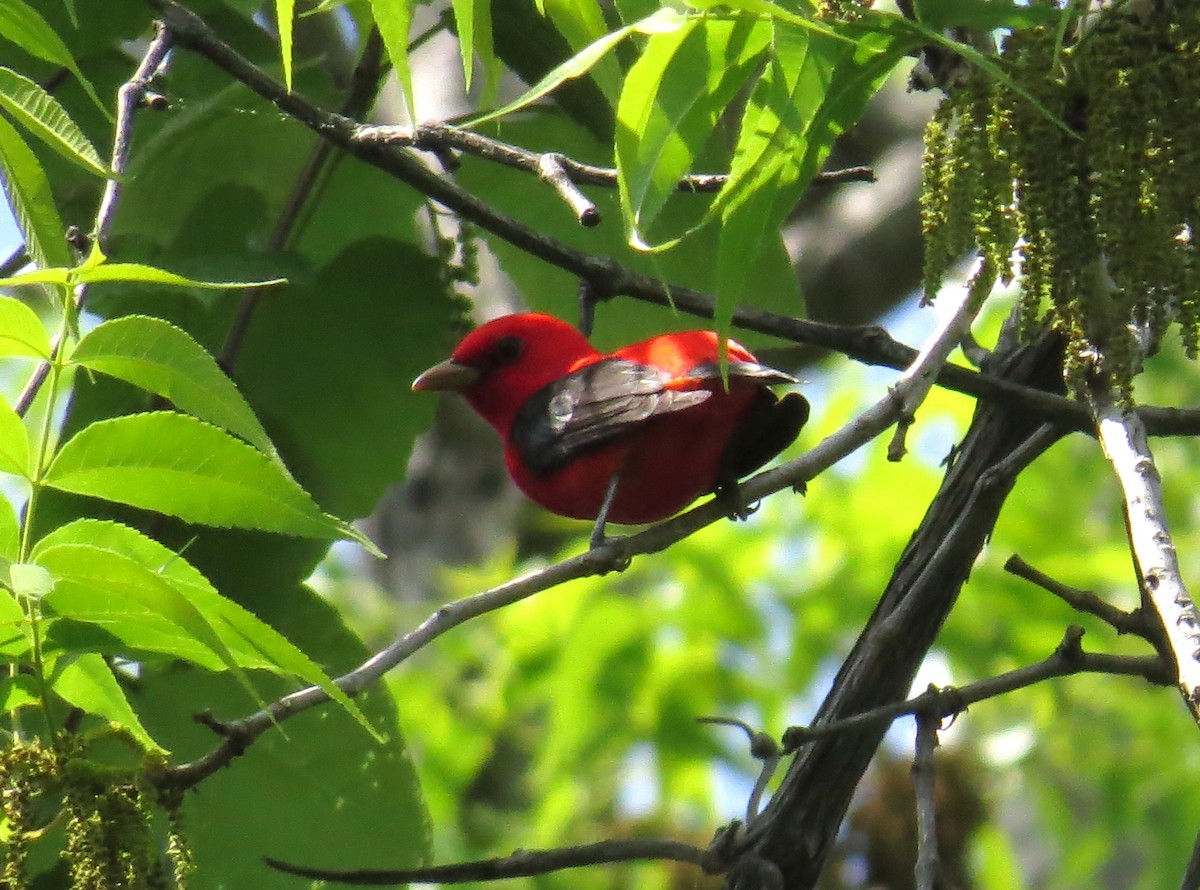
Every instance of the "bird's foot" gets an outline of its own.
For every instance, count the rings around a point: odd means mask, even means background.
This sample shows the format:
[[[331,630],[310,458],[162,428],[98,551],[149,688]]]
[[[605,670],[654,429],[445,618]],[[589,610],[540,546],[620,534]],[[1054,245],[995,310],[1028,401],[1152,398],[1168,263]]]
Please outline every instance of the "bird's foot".
[[[717,490],[716,496],[725,501],[730,510],[728,514],[729,518],[734,521],[747,521],[759,508],[759,502],[747,503],[743,497],[741,487],[735,482],[722,484]]]

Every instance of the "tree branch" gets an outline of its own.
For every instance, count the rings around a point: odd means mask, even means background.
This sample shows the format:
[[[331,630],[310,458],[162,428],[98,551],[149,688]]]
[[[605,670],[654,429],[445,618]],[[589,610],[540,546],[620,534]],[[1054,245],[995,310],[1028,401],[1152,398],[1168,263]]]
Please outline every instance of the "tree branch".
[[[1095,616],[1115,629],[1118,634],[1133,634],[1156,644],[1158,635],[1146,619],[1145,613],[1141,611],[1127,612],[1112,605],[1101,598],[1094,592],[1069,586],[1052,578],[1034,567],[1018,555],[1014,554],[1003,565],[1004,570],[1036,585],[1059,598],[1078,611]]]
[[[535,851],[519,851],[505,857],[446,865],[403,869],[374,870],[370,869],[341,870],[299,866],[264,856],[266,864],[280,871],[307,878],[357,885],[391,885],[407,883],[456,883],[536,876],[569,869],[611,863],[645,861],[673,861],[698,865],[707,871],[717,866],[707,851],[681,842],[668,840],[631,838],[618,840],[607,840],[582,845]]]
[[[174,0],[146,0],[172,28],[178,43],[201,55],[303,125],[355,157],[394,176],[450,210],[527,253],[579,277],[600,294],[628,296],[705,318],[713,318],[715,301],[710,296],[686,287],[671,285],[631,271],[610,258],[579,251],[500,212],[445,178],[436,175],[399,147],[363,140],[375,130],[347,117],[322,110],[296,92],[290,92],[223,42],[198,16]],[[902,369],[912,364],[916,350],[898,342],[879,326],[843,326],[787,317],[747,307],[736,308],[732,320],[739,328],[842,353],[859,362]],[[1087,407],[1058,395],[1033,389],[949,363],[937,373],[937,385],[1035,412],[1054,420],[1066,430],[1093,430]],[[1142,412],[1148,428],[1157,435],[1200,435],[1200,412],[1149,407]]]
[[[1136,414],[1118,405],[1108,384],[1097,383],[1089,390],[1089,400],[1095,417],[1098,438],[1119,482],[1123,494],[1130,545],[1146,599],[1158,615],[1176,665],[1179,688],[1194,718],[1200,723],[1200,616],[1182,578],[1173,540],[1167,525],[1160,477],[1147,441],[1145,425]]]
[[[914,759],[912,769],[917,820],[917,854],[915,866],[915,882],[917,890],[935,890],[939,866],[935,800],[936,769],[934,759],[934,752],[938,744],[939,717],[932,713],[918,712]]]
[[[162,66],[173,40],[173,36],[169,28],[161,23],[156,23],[154,35],[133,75],[118,89],[113,148],[109,165],[114,175],[107,180],[98,208],[91,236],[103,251],[106,247],[116,209],[124,184],[124,177],[130,153],[134,118],[137,110],[142,107],[150,85]],[[25,416],[48,376],[51,364],[58,360],[63,344],[61,335],[52,342],[51,359],[38,364],[13,406],[19,416]],[[84,284],[75,287],[74,300],[75,311],[80,311],[86,300],[90,285]],[[17,262],[15,253],[8,262]]]

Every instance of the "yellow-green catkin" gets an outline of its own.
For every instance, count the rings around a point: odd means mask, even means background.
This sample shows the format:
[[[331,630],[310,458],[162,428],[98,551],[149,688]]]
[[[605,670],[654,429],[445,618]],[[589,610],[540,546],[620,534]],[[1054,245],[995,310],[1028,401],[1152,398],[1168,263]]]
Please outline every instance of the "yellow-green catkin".
[[[9,745],[0,755],[0,807],[5,825],[5,836],[0,884],[6,890],[22,890],[29,885],[26,867],[31,836],[40,826],[31,823],[34,799],[54,782],[58,771],[57,760],[54,751],[36,742]]]
[[[1065,373],[1078,386],[1099,370],[1128,398],[1146,346],[1152,349],[1171,322],[1178,322],[1185,349],[1195,358],[1200,317],[1200,270],[1195,259],[1195,230],[1200,204],[1200,17],[1165,10],[1139,12],[1126,5],[1090,18],[1061,45],[1055,27],[1016,32],[1006,39],[999,61],[1011,81],[973,72],[944,102],[927,128],[921,217],[927,240],[925,294],[934,294],[950,265],[974,247],[992,261],[1003,279],[1015,244],[1020,258],[1022,329],[1029,334],[1046,321],[1064,334],[1068,342]]]

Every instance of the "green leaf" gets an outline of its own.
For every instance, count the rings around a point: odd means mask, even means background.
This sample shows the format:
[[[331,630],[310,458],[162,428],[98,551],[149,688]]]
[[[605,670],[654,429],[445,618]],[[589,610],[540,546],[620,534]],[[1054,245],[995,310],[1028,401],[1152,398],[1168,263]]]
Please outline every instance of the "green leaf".
[[[86,335],[70,356],[70,361],[99,372],[121,379],[168,399],[181,410],[244,438],[265,454],[274,456],[274,449],[263,427],[237,388],[209,353],[186,332],[163,320],[145,316],[126,316],[105,322]]]
[[[208,281],[189,278],[160,268],[138,263],[115,263],[101,262],[90,266],[86,264],[76,267],[60,266],[40,269],[7,278],[0,279],[0,286],[23,286],[48,284],[63,286],[74,286],[78,284],[106,282],[132,282],[207,289],[230,289],[272,286],[287,283],[285,278],[277,278],[254,281]]]
[[[52,684],[52,689],[65,700],[88,713],[98,715],[127,730],[143,747],[147,752],[165,755],[169,753],[148,734],[135,713],[107,662],[100,654],[91,653],[60,659]]]
[[[14,594],[23,599],[29,599],[40,600],[53,590],[54,578],[44,567],[31,563],[12,563],[8,568],[9,584]]]
[[[45,328],[35,312],[22,302],[12,297],[0,296],[0,357],[19,356],[48,359],[51,352],[50,340]]]
[[[0,473],[7,473],[30,479],[30,452],[28,432],[21,418],[4,398],[0,398]]]
[[[752,95],[744,115],[729,178],[709,211],[722,219],[717,262],[717,330],[727,334],[733,309],[753,282],[744,270],[755,263],[766,240],[774,234],[824,161],[837,138],[849,127],[913,43],[866,31],[855,44],[777,22],[774,43],[776,54]]]
[[[471,127],[507,115],[526,107],[547,95],[564,82],[584,75],[622,41],[634,33],[650,34],[668,32],[683,26],[690,19],[672,8],[663,8],[639,21],[623,27],[598,39],[572,57],[551,71],[529,90],[515,100],[500,108],[465,122],[462,126]]]
[[[293,31],[295,12],[295,0],[275,0],[275,7],[284,79],[286,89],[291,93],[293,80]]]
[[[0,5],[0,36],[15,43],[31,55],[67,69],[79,82],[86,93],[96,106],[107,113],[92,84],[84,75],[65,44],[54,30],[37,11],[22,0],[4,0]]]
[[[413,97],[412,77],[408,50],[412,8],[412,0],[369,0],[371,11],[387,51],[411,117],[416,119]]]
[[[19,552],[20,524],[14,507],[7,497],[0,493],[0,567],[6,562],[12,562],[18,559]]]
[[[101,177],[108,177],[112,173],[101,159],[95,148],[58,101],[35,82],[7,68],[0,67],[0,105],[31,133],[69,161]]]
[[[193,607],[220,640],[222,648],[211,646],[211,638],[191,635],[224,660],[224,653],[240,668],[270,668],[321,688],[378,740],[378,735],[359,709],[306,654],[251,612],[220,594],[199,571],[178,554],[154,540],[120,523],[82,518],[53,532],[35,546],[35,557],[45,560],[47,552],[52,563],[61,569],[64,561],[58,551],[68,547],[91,548],[109,554],[115,554],[141,568],[145,574],[126,573],[140,585],[147,575],[169,586]],[[45,602],[60,615],[97,624],[110,624],[115,635],[123,633],[118,624],[127,619],[129,602],[143,605],[185,630],[191,627],[172,618],[174,613],[154,608],[154,589],[148,595],[118,596],[98,594],[93,590],[103,582],[95,569],[87,575],[62,575],[61,584],[75,584],[77,590],[55,591]]]
[[[86,426],[63,446],[46,473],[45,484],[60,490],[97,497],[167,514],[189,522],[220,527],[239,527],[313,538],[355,537],[355,533],[342,522],[322,512],[308,494],[275,463],[249,445],[198,419],[171,412],[152,412],[109,419]]]
[[[43,266],[69,266],[73,260],[65,238],[65,230],[57,209],[47,178],[38,160],[17,131],[4,117],[0,116],[0,170],[3,188],[25,241],[26,251],[37,264]],[[3,15],[4,5],[0,3],[0,23]]]
[[[14,677],[8,677],[0,681],[0,713],[11,713],[22,707],[35,706],[40,706],[41,702],[37,688],[37,680],[31,675],[21,675]]]
[[[749,18],[729,19],[704,19],[691,20],[678,29],[650,36],[642,55],[629,72],[617,109],[616,155],[622,203],[635,244],[643,244],[648,230],[667,201],[677,190],[678,179],[691,170],[693,163],[709,140],[729,102],[752,74],[773,36],[768,23]]]
[[[214,654],[222,664],[236,675],[240,684],[257,703],[263,703],[234,656],[214,628],[212,622],[189,597],[187,588],[177,583],[167,572],[181,557],[164,548],[166,556],[156,563],[146,564],[136,550],[140,533],[120,524],[84,519],[62,526],[40,540],[34,548],[31,559],[54,576],[55,588],[42,600],[46,609],[62,617],[94,622],[119,624],[122,615],[136,608],[157,615]],[[82,610],[71,607],[81,600],[85,604]]]

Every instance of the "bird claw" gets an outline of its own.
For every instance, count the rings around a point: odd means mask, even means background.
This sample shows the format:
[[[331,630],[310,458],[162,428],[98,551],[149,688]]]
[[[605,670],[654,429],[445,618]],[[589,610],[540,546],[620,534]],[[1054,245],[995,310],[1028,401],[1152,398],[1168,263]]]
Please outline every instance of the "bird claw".
[[[589,551],[595,551],[609,545],[620,544],[628,540],[628,537],[623,535],[609,536],[600,531],[598,535],[594,532],[590,540]],[[632,560],[632,555],[619,549],[612,557],[610,565],[606,568],[604,573],[613,572],[622,572],[630,567]]]
[[[735,482],[720,487],[717,491],[717,497],[731,502],[731,510],[727,515],[733,521],[747,521],[759,508],[759,502],[748,504],[743,499],[740,486]]]

